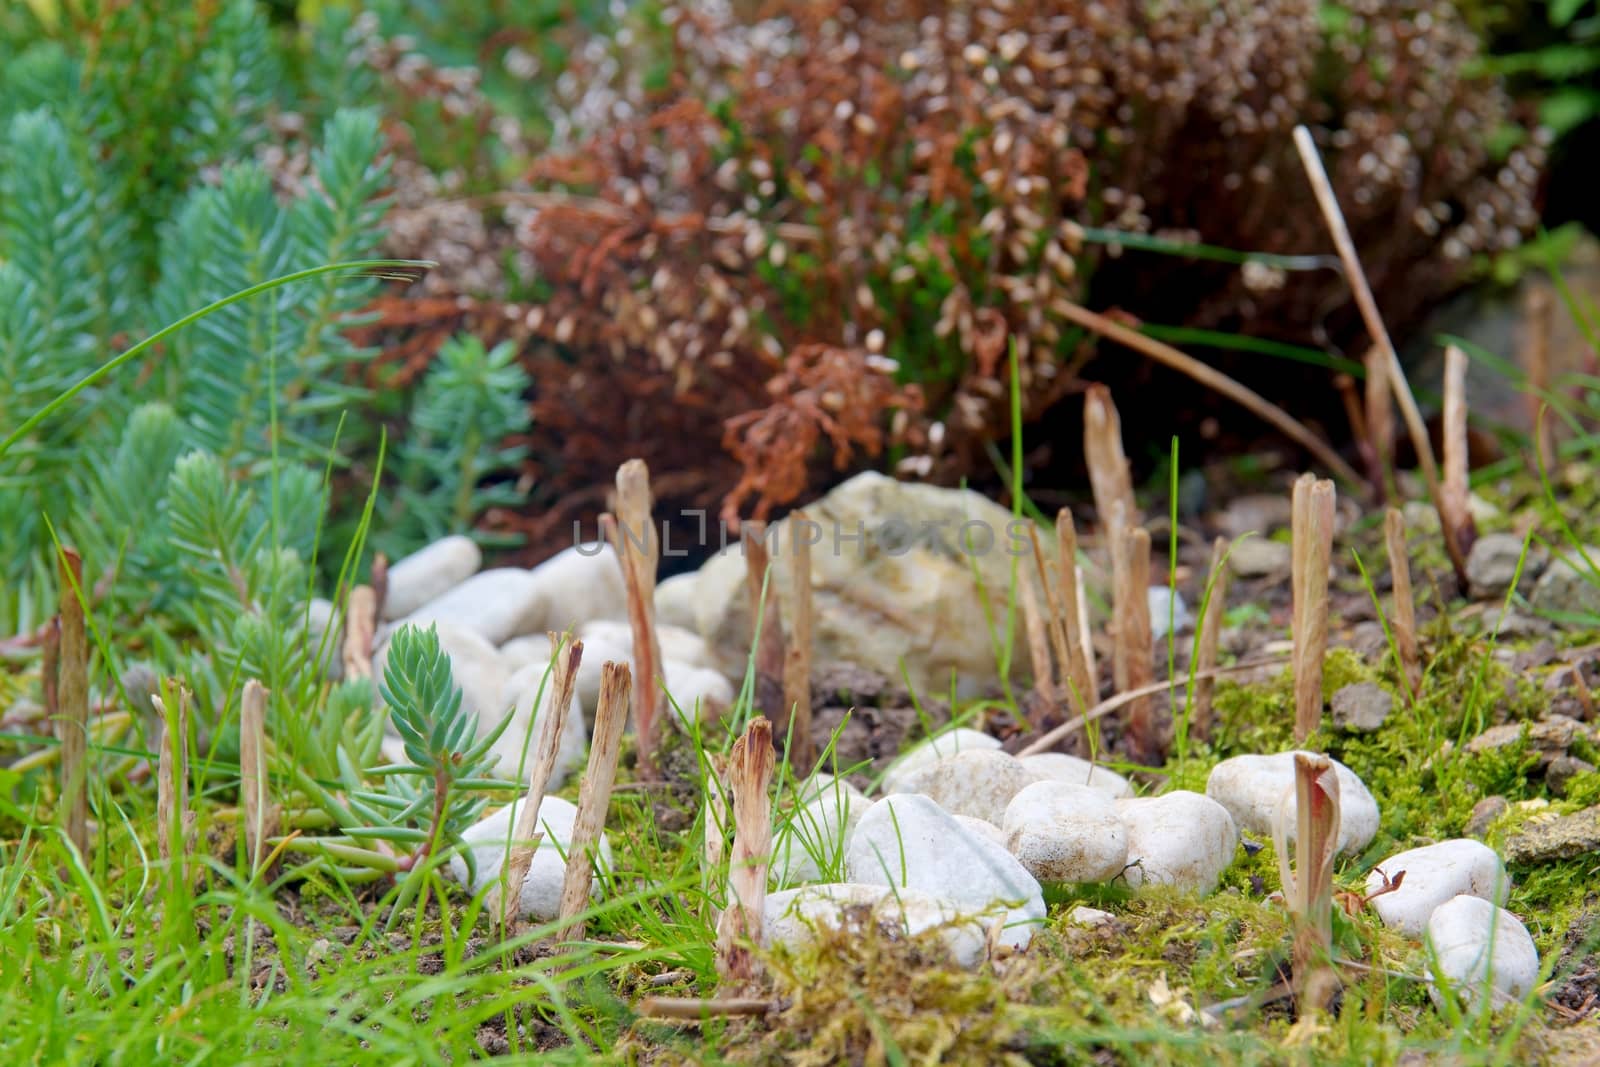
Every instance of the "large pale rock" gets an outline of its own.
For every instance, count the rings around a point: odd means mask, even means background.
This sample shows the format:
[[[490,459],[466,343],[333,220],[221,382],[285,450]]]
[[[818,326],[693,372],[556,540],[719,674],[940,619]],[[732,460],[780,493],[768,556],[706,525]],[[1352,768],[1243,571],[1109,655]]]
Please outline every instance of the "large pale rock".
[[[1070,883],[1105,882],[1119,875],[1127,864],[1127,832],[1110,797],[1094,788],[1051,780],[1033,783],[1017,793],[1005,810],[1002,827],[1007,847],[1030,873],[1041,882]]]
[[[550,631],[563,632],[570,627],[576,629],[593,620],[627,618],[626,591],[619,563],[611,546],[596,542],[567,548],[527,572],[544,608],[534,627],[536,632]]]
[[[947,812],[983,819],[998,826],[1004,818],[1008,803],[1022,790],[1040,779],[1015,757],[1001,751],[989,749],[971,749],[925,764],[897,778],[897,792],[927,795]]]
[[[1005,620],[1013,552],[1025,550],[1028,540],[1014,536],[1010,512],[975,492],[899,482],[878,473],[862,473],[844,483],[806,509],[812,525],[796,532],[787,518],[769,528],[773,572],[771,583],[783,603],[785,617],[792,617],[790,567],[797,535],[815,540],[811,550],[814,609],[814,662],[841,661],[856,663],[893,678],[900,677],[902,660],[913,688],[920,693],[946,693],[954,671],[960,694],[971,695],[999,679],[988,619]],[[753,625],[745,584],[746,560],[735,553],[714,558],[698,572],[696,615],[700,632],[710,641],[726,674],[741,674],[748,655]]]
[[[1124,875],[1130,885],[1163,884],[1204,894],[1214,891],[1221,874],[1231,863],[1238,843],[1238,830],[1227,810],[1209,797],[1181,789],[1158,797],[1124,799],[1113,802],[1127,834],[1127,869]]]
[[[671,698],[665,705],[675,713],[682,726],[690,727],[697,722],[708,723],[717,720],[725,710],[733,704],[737,694],[733,683],[718,671],[668,660],[663,666],[662,679]]]
[[[772,870],[779,884],[785,886],[818,881],[843,873],[846,838],[871,804],[860,791],[842,778],[820,774],[801,784],[797,792],[797,805],[786,819],[780,820],[775,836]]]
[[[664,659],[698,667],[715,667],[715,659],[708,643],[694,630],[658,621],[656,629],[657,639]],[[592,640],[602,641],[608,646],[632,648],[633,643],[631,625],[623,620],[597,620],[585,624],[578,633],[586,643]]]
[[[1509,885],[1501,858],[1486,845],[1472,839],[1454,839],[1398,853],[1388,858],[1369,874],[1365,891],[1370,895],[1383,888],[1385,874],[1392,879],[1405,872],[1398,888],[1373,898],[1371,905],[1385,925],[1398,930],[1411,938],[1421,938],[1435,908],[1459,895],[1475,896],[1498,904],[1504,902]]]
[[[1223,761],[1214,767],[1207,781],[1206,794],[1224,806],[1240,828],[1264,835],[1273,833],[1279,809],[1294,786],[1294,752],[1285,752],[1271,755],[1241,755]],[[1359,852],[1376,836],[1380,820],[1378,805],[1371,793],[1355,773],[1338,761],[1332,761],[1340,787],[1341,821],[1337,848],[1343,855]],[[1285,821],[1289,841],[1295,840],[1295,820],[1291,809]]]
[[[475,632],[493,645],[499,645],[514,637],[543,630],[542,620],[546,611],[539,585],[527,571],[514,568],[501,568],[478,573],[407,614],[397,625],[412,624],[424,626],[432,622],[450,623]]]
[[[1537,948],[1523,924],[1510,912],[1478,896],[1460,895],[1434,909],[1426,925],[1426,940],[1433,952],[1439,972],[1468,1003],[1476,1003],[1488,987],[1494,1004],[1501,1005],[1520,1000],[1532,990],[1538,979],[1540,964]],[[1440,994],[1430,986],[1430,993],[1437,1002]]]
[[[566,862],[563,857],[570,848],[576,812],[576,806],[563,799],[545,796],[539,806],[538,829],[543,835],[531,863],[520,897],[520,916],[535,921],[549,921],[557,918]],[[482,892],[499,879],[521,808],[527,802],[524,797],[474,824],[461,835],[472,856],[474,868],[469,877],[468,863],[462,855],[453,856],[449,866],[452,877],[475,893]],[[609,867],[611,855],[606,834],[601,834],[598,859],[603,870]],[[591,900],[601,897],[600,879],[591,883]]]
[[[632,669],[633,663],[631,642],[617,643],[604,635],[586,639],[584,651],[580,660],[575,686],[576,693],[588,719],[592,722],[596,712],[601,683],[603,665],[608,661],[626,664]]]
[[[934,930],[957,966],[976,967],[987,955],[988,938],[987,925],[996,919],[968,915],[955,903],[915,889],[895,888],[880,884],[828,883],[770,893],[765,900],[762,941],[766,946],[785,945],[794,948],[810,943],[821,930],[855,931],[864,936],[879,932],[895,937],[915,936]]]
[[[1002,742],[992,736],[977,730],[962,727],[943,732],[909,748],[893,762],[884,775],[882,789],[883,793],[909,792],[901,787],[907,777],[921,768],[962,751],[979,750],[999,750]]]
[[[392,564],[388,570],[387,588],[381,616],[386,621],[400,620],[441,596],[476,573],[482,563],[481,549],[469,538],[457,535],[443,538]]]
[[[870,806],[851,835],[846,853],[846,869],[851,881],[921,891],[954,904],[963,912],[1005,918],[1001,942],[1021,948],[1046,915],[1040,885],[1005,848],[985,836],[974,833],[925,795],[891,795]]]
[[[553,678],[548,677],[548,664],[528,664],[510,675],[502,689],[499,701],[502,717],[508,709],[513,718],[492,748],[498,759],[497,771],[501,775],[524,780],[544,733],[554,721],[555,696]],[[554,769],[548,789],[557,789],[573,771],[582,766],[588,741],[588,733],[581,706],[575,694],[563,722]],[[501,720],[499,716],[479,722],[479,735],[493,728]],[[536,698],[539,702],[537,713],[533,710]]]
[[[1019,757],[1024,766],[1042,778],[1095,789],[1114,799],[1133,796],[1133,786],[1120,774],[1076,756],[1062,753],[1041,753]]]

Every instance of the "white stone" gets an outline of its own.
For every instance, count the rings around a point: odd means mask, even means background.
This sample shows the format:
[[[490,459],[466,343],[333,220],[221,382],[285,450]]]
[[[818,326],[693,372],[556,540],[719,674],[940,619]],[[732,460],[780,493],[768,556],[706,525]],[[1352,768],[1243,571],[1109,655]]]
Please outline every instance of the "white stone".
[[[1240,828],[1264,835],[1272,835],[1280,807],[1292,793],[1294,782],[1294,751],[1269,755],[1241,755],[1223,761],[1214,767],[1207,781],[1206,794],[1226,808]],[[1376,800],[1354,772],[1338,761],[1331,761],[1335,768],[1340,790],[1341,821],[1339,830],[1338,851],[1347,855],[1357,853],[1373,840],[1379,828],[1380,816]],[[1296,839],[1291,799],[1290,806],[1285,821],[1289,841]]]
[[[550,714],[555,698],[553,679],[548,676],[548,663],[525,665],[511,675],[504,684],[499,700],[500,708],[510,710],[513,719],[492,747],[498,759],[497,773],[514,779],[525,780],[544,730],[554,717]],[[581,706],[574,695],[563,722],[555,763],[548,789],[555,790],[584,762],[588,733]],[[499,724],[499,716],[479,723],[479,736]],[[540,700],[538,714],[534,714],[534,699]]]
[[[709,644],[697,632],[677,626],[661,624],[658,619],[656,633],[663,659],[698,667],[714,667],[714,660]],[[578,634],[584,641],[599,640],[607,645],[632,649],[633,645],[631,625],[627,621],[597,620],[582,626]]]
[[[1438,970],[1464,1000],[1475,1004],[1487,984],[1493,990],[1492,1001],[1498,1006],[1522,999],[1534,988],[1541,966],[1537,949],[1524,925],[1510,912],[1474,895],[1459,895],[1435,908],[1426,925],[1426,940],[1434,956]],[[1437,989],[1429,987],[1436,1004],[1440,999]]]
[[[669,659],[663,666],[663,678],[666,690],[672,699],[666,705],[673,710],[682,724],[688,728],[696,722],[705,723],[716,721],[727,708],[733,704],[736,694],[733,684],[716,670],[679,663]]]
[[[976,834],[926,796],[896,794],[879,801],[864,814],[849,839],[845,867],[852,881],[918,890],[952,902],[964,913],[1005,915],[1003,942],[1018,948],[1026,944],[1046,914],[1039,883],[1004,848],[987,837]]]
[[[1173,625],[1176,632],[1185,630],[1192,620],[1181,594],[1164,586],[1152,586],[1147,589],[1147,603],[1153,640],[1161,640],[1167,636],[1169,620]]]
[[[542,634],[531,634],[511,639],[500,646],[500,652],[509,669],[516,670],[533,663],[543,664],[549,661],[552,655],[552,647],[548,637]]]
[[[1497,904],[1504,903],[1509,884],[1502,861],[1493,849],[1473,839],[1454,839],[1398,853],[1388,858],[1369,874],[1365,891],[1370,895],[1382,888],[1384,875],[1392,879],[1404,871],[1399,888],[1373,898],[1371,905],[1385,925],[1398,930],[1411,938],[1421,938],[1435,908],[1460,894],[1479,897]]]
[[[906,791],[899,788],[904,776],[921,767],[962,751],[979,749],[992,750],[1001,748],[1000,740],[980,731],[964,727],[949,730],[934,736],[906,750],[886,771],[882,784],[882,792],[889,793]]]
[[[316,658],[322,665],[324,677],[330,681],[340,681],[343,676],[343,665],[341,652],[343,641],[342,616],[338,615],[332,602],[323,598],[314,598],[306,604],[304,618],[306,647],[309,655]],[[333,628],[337,615],[339,627]]]
[[[586,639],[575,682],[575,690],[587,718],[592,723],[597,707],[604,664],[609,661],[628,665],[631,669],[633,664],[631,644],[616,644],[602,637]]]
[[[501,692],[510,673],[498,650],[478,633],[460,625],[444,621],[433,623],[441,649],[450,660],[453,681],[463,692],[463,709],[478,716],[480,731],[498,721],[505,708],[500,702]],[[373,663],[374,679],[377,684],[384,681],[390,644],[387,640],[376,651]],[[392,738],[398,746],[398,736],[391,734]],[[375,696],[382,691],[375,684]],[[386,748],[386,752],[400,751]]]
[[[401,620],[477,573],[482,563],[482,554],[477,544],[468,537],[457,535],[443,538],[392,564],[389,569],[382,618],[386,621]]]
[[[407,614],[397,625],[414,624],[425,626],[431,622],[448,622],[475,632],[492,644],[499,645],[516,636],[541,631],[545,608],[538,584],[527,571],[514,568],[501,568],[478,573]]]
[[[534,628],[536,632],[549,631],[564,632],[570,627],[575,631],[595,619],[627,619],[626,590],[619,563],[611,546],[597,542],[567,548],[527,572],[541,599],[543,613]]]
[[[976,835],[986,838],[1003,847],[1006,843],[1004,833],[999,826],[986,820],[966,815],[956,814],[952,816],[963,826]]]
[[[699,576],[697,572],[687,572],[658,581],[655,594],[656,617],[658,625],[670,625],[697,632],[696,609]]]
[[[1074,925],[1091,929],[1103,926],[1115,921],[1115,915],[1107,911],[1080,904],[1072,908],[1067,917],[1067,921]]]
[[[973,968],[987,956],[988,937],[985,919],[966,916],[956,904],[914,889],[897,889],[877,884],[829,883],[784,890],[767,895],[763,918],[763,945],[797,947],[810,943],[821,929],[843,930],[860,917],[868,927],[897,937],[914,936],[934,930],[958,966]]]
[[[845,780],[826,775],[819,775],[799,785],[796,791],[797,805],[788,817],[780,821],[774,838],[773,876],[782,887],[835,877],[843,874],[845,846],[848,835],[870,804],[861,792]]]
[[[1096,789],[1051,780],[1033,783],[1018,792],[1005,809],[1002,826],[1007,848],[1035,878],[1042,882],[1067,883],[1105,882],[1122,873],[1128,859],[1128,836],[1111,798]]]
[[[531,863],[520,897],[520,916],[537,921],[549,921],[559,917],[559,905],[566,863],[563,856],[570,847],[576,812],[575,805],[562,799],[546,795],[539,806],[538,829],[543,835]],[[450,859],[450,872],[455,881],[467,886],[475,894],[483,891],[498,879],[505,860],[518,815],[525,802],[525,797],[495,812],[467,829],[462,835],[472,854],[475,869],[470,880],[465,857],[458,854]],[[599,857],[602,870],[610,868],[611,855],[606,835],[601,833]],[[601,880],[597,878],[591,884],[591,900],[601,896]]]
[[[1024,766],[1042,778],[1096,789],[1115,799],[1132,796],[1134,792],[1131,783],[1120,774],[1076,756],[1062,753],[1039,753],[1020,757]]]
[[[1222,872],[1231,864],[1238,844],[1238,830],[1227,810],[1209,797],[1181,789],[1158,797],[1124,799],[1113,802],[1127,832],[1127,860],[1129,865],[1124,875],[1130,885],[1165,884],[1204,894],[1214,890]]]
[[[920,793],[931,798],[948,812],[976,817],[999,825],[1004,817],[1007,805],[1025,787],[1040,779],[1011,754],[991,749],[971,749],[925,764],[897,778],[897,792]]]

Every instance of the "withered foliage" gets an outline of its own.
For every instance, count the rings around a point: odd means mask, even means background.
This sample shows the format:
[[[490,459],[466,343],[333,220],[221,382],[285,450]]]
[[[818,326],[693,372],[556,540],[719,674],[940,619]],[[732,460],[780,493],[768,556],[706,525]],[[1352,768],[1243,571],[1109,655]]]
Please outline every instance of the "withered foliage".
[[[1472,258],[1514,246],[1537,220],[1531,203],[1544,153],[1536,136],[1494,159],[1484,131],[1516,125],[1510,105],[1495,83],[1470,74],[1476,43],[1448,3],[1356,0],[1324,19],[1315,0],[1159,0],[1155,3],[876,0],[788,5],[715,2],[667,3],[578,48],[556,89],[555,143],[532,157],[517,188],[442,204],[406,202],[391,250],[442,259],[428,291],[473,297],[465,316],[493,336],[518,336],[536,385],[529,471],[556,524],[573,508],[593,508],[620,455],[645,457],[667,498],[761,515],[812,492],[829,462],[841,470],[901,445],[900,473],[949,480],[984,462],[984,444],[1007,431],[1007,345],[1016,344],[1026,415],[1034,417],[1083,384],[1088,347],[1056,310],[1063,299],[1118,306],[1146,320],[1222,327],[1338,346],[1361,340],[1337,273],[1117,252],[1132,233],[1280,254],[1324,254],[1328,247],[1288,133],[1297,121],[1314,125],[1384,312],[1401,325],[1462,276]],[[1133,356],[1094,367],[1100,380],[1136,374]],[[484,129],[476,104],[462,120]]]

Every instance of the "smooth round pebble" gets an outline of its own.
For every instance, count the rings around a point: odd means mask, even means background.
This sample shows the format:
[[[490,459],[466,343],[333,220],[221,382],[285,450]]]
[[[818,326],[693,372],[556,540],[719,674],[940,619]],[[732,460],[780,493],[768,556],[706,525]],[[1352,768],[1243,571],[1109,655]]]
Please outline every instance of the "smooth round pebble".
[[[405,617],[467,579],[477,572],[482,563],[482,554],[477,544],[467,537],[456,535],[443,538],[390,565],[382,611],[383,621],[394,621]]]
[[[1019,757],[1024,766],[1043,778],[1096,789],[1114,799],[1133,796],[1133,787],[1125,777],[1107,768],[1073,755],[1061,753],[1040,753]]]
[[[668,660],[663,664],[662,672],[666,690],[672,699],[667,704],[687,728],[697,721],[704,723],[715,721],[734,701],[736,696],[733,684],[718,671]]]
[[[697,632],[696,605],[699,594],[698,587],[699,571],[690,571],[659,580],[655,592],[656,619],[659,624],[680,627],[691,632]]]
[[[851,881],[919,890],[954,903],[965,913],[1004,914],[1006,919],[1003,941],[1020,947],[1032,937],[1032,926],[1044,920],[1045,909],[1040,885],[1001,844],[972,831],[926,796],[895,794],[876,802],[862,817],[849,839],[845,866]]]
[[[843,870],[845,845],[848,835],[870,805],[864,794],[845,780],[826,775],[818,775],[801,784],[796,792],[800,802],[791,815],[780,821],[775,835],[772,869],[775,878],[782,887],[817,881],[829,873]]]
[[[1113,801],[1127,834],[1127,868],[1124,875],[1130,885],[1164,884],[1207,895],[1215,889],[1222,872],[1231,864],[1238,844],[1238,831],[1226,808],[1210,798],[1184,789],[1155,797],[1132,798]]]
[[[553,722],[551,710],[555,705],[555,686],[546,676],[547,664],[530,663],[513,673],[504,683],[498,703],[501,710],[497,715],[479,722],[479,732],[491,730],[508,710],[513,719],[491,748],[499,760],[496,769],[500,775],[523,781],[549,723]],[[556,789],[583,763],[589,736],[580,703],[574,694],[562,723],[556,760],[547,789]],[[537,714],[533,708],[536,697],[539,701]]]
[[[1090,787],[1045,780],[1025,787],[1015,796],[1005,810],[1002,826],[1007,847],[1030,873],[1041,882],[1064,883],[1106,882],[1122,872],[1128,857],[1128,836],[1111,798]]]
[[[714,666],[714,658],[708,642],[696,632],[674,625],[663,624],[657,626],[656,633],[663,659],[699,667],[709,668]],[[633,645],[631,624],[625,621],[611,620],[596,620],[582,626],[578,634],[584,641],[599,640],[610,646],[625,647],[631,650]]]
[[[449,623],[475,632],[492,644],[499,645],[514,637],[544,630],[541,622],[546,612],[545,594],[530,572],[515,568],[500,568],[478,573],[408,613],[397,625],[410,623],[425,627],[432,622]]]
[[[1239,828],[1265,835],[1273,834],[1279,810],[1294,787],[1294,751],[1267,755],[1241,755],[1220,762],[1212,770],[1206,785],[1206,794],[1226,808]],[[1379,828],[1380,816],[1376,800],[1354,772],[1338,761],[1331,760],[1339,780],[1341,819],[1337,851],[1346,855],[1358,852],[1373,840]],[[1295,822],[1290,811],[1285,823],[1289,841],[1295,839]]]
[[[1026,786],[1040,779],[1014,756],[997,750],[978,749],[962,751],[919,767],[899,778],[898,791],[905,793],[920,793],[930,797],[948,812],[976,817],[999,825],[1011,800]]]
[[[984,923],[965,914],[953,903],[918,890],[860,883],[827,883],[769,893],[764,904],[762,942],[769,947],[780,944],[796,948],[812,941],[820,929],[845,929],[862,907],[870,910],[869,928],[901,936],[913,936],[935,930],[957,965],[970,968],[981,962],[987,954],[988,938]]]
[[[527,632],[564,631],[570,627],[576,630],[594,619],[627,619],[627,605],[625,587],[619,562],[611,545],[599,541],[567,548],[526,572],[532,585],[540,595],[543,611],[537,625]]]
[[[904,777],[923,766],[959,752],[976,749],[999,750],[1002,742],[992,736],[969,728],[956,728],[934,736],[906,750],[890,767],[884,775],[881,790],[885,795],[904,791],[900,786]]]
[[[1387,858],[1367,876],[1366,891],[1369,896],[1383,887],[1385,874],[1391,879],[1405,872],[1398,888],[1372,898],[1371,905],[1385,925],[1413,938],[1422,938],[1431,915],[1438,906],[1459,895],[1479,897],[1497,904],[1504,902],[1509,885],[1503,863],[1495,850],[1473,839],[1454,839],[1401,852]]]
[[[1538,980],[1540,965],[1538,951],[1528,931],[1514,914],[1478,896],[1460,895],[1435,908],[1426,925],[1426,940],[1434,955],[1438,970],[1467,1002],[1476,1002],[1486,983],[1492,988],[1496,1006],[1525,997]],[[1430,986],[1430,994],[1437,1003],[1442,999],[1437,989]]]

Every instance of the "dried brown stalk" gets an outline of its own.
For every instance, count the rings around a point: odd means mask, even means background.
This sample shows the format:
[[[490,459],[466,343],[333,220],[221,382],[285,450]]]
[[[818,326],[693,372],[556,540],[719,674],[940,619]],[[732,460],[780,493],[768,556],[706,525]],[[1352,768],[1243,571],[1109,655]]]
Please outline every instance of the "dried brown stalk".
[[[618,557],[626,587],[634,653],[634,720],[637,737],[639,774],[643,780],[655,780],[660,776],[656,756],[660,726],[661,699],[657,681],[663,661],[655,623],[654,595],[660,548],[653,523],[653,507],[648,469],[642,460],[632,459],[619,466],[616,478],[616,518],[602,515],[601,524]]]
[[[1547,289],[1530,287],[1526,299],[1524,313],[1524,342],[1521,348],[1523,365],[1527,374],[1530,388],[1527,398],[1530,424],[1536,428],[1536,445],[1541,462],[1548,467],[1556,458],[1553,434],[1554,427],[1549,419],[1542,416],[1550,391],[1552,377],[1549,350],[1553,303]]]
[[[538,741],[529,770],[528,787],[513,830],[510,852],[503,871],[504,878],[493,890],[487,908],[491,915],[497,915],[502,925],[510,926],[516,919],[524,883],[542,837],[538,827],[538,815],[557,760],[565,721],[572,702],[576,678],[584,647],[581,641],[565,642],[563,635],[551,632],[549,637],[552,647],[556,648],[550,682],[553,699],[544,705],[545,713],[551,716],[551,722],[539,722],[538,709],[534,709]]]
[[[1339,985],[1338,975],[1330,964],[1332,944],[1333,863],[1336,855],[1340,812],[1339,782],[1333,764],[1326,756],[1300,752],[1295,754],[1295,809],[1294,870],[1290,870],[1286,812],[1280,809],[1274,829],[1283,890],[1293,921],[1293,984],[1301,1016],[1327,1010]]]
[[[786,722],[787,716],[783,709],[786,662],[784,624],[777,589],[777,571],[772,567],[765,537],[768,529],[763,522],[752,520],[743,523],[741,529],[746,571],[746,586],[752,623],[755,630],[755,670],[754,707],[781,722]]]
[[[1303,478],[1296,482],[1292,517],[1293,559],[1297,573],[1293,582],[1294,681],[1296,714],[1295,738],[1299,743],[1318,728],[1322,714],[1322,677],[1328,625],[1328,575],[1330,566],[1335,502],[1335,489],[1330,481],[1320,480],[1309,483]]]
[[[1385,520],[1385,538],[1391,573],[1393,594],[1391,626],[1402,670],[1410,697],[1414,702],[1420,693],[1422,670],[1416,630],[1414,601],[1403,514],[1398,508],[1389,508]]]
[[[270,800],[266,755],[265,721],[268,704],[269,692],[258,680],[249,679],[242,690],[240,717],[240,791],[247,859],[252,877],[257,872],[266,853],[265,841],[276,832],[276,816]]]
[[[373,645],[380,605],[375,589],[365,584],[351,588],[347,596],[342,656],[343,676],[347,679],[372,678]]]
[[[695,998],[650,996],[640,999],[636,1009],[639,1015],[677,1020],[696,1021],[707,1018],[720,1017],[766,1015],[782,1007],[778,1001],[755,997]]]
[[[1081,595],[1081,573],[1077,564],[1078,544],[1074,520],[1069,508],[1058,510],[1056,525],[1058,553],[1057,565],[1063,629],[1066,633],[1067,659],[1064,683],[1071,692],[1077,706],[1085,708],[1098,698],[1098,683],[1087,613],[1087,598]]]
[[[387,600],[389,575],[389,561],[386,554],[380,552],[375,554],[371,567],[370,584],[375,596],[375,617],[381,618],[383,608]]]
[[[1276,405],[1223,373],[1173,347],[1064,299],[1057,299],[1051,303],[1051,309],[1081,326],[1180,372],[1215,392],[1243,406],[1305,449],[1337,477],[1354,487],[1364,484],[1359,474],[1319,437]]]
[[[1216,666],[1225,609],[1229,578],[1226,561],[1229,549],[1228,538],[1218,537],[1214,541],[1210,567],[1210,579],[1211,589],[1201,622],[1197,660],[1197,671],[1204,675]],[[1208,675],[1196,678],[1194,700],[1189,730],[1195,736],[1204,740],[1209,734],[1211,725],[1215,684],[1214,678]]]
[[[1120,621],[1114,640],[1114,657],[1120,665],[1118,673],[1127,680],[1122,690],[1138,690],[1150,684],[1153,677],[1151,654],[1151,630],[1148,597],[1151,540],[1148,532],[1140,526],[1124,530],[1124,570],[1114,578]],[[1126,720],[1126,742],[1132,756],[1137,762],[1154,765],[1160,761],[1162,748],[1152,702],[1146,697],[1130,703]]]
[[[735,829],[729,869],[729,886],[732,898],[718,922],[718,971],[726,978],[744,982],[756,976],[756,963],[749,946],[761,940],[768,869],[772,843],[771,803],[768,790],[775,765],[771,724],[764,718],[753,719],[732,749],[728,766],[728,788],[732,795]]]
[[[1041,729],[1043,725],[1041,714],[1044,708],[1054,707],[1059,700],[1054,681],[1054,668],[1051,651],[1051,644],[1046,632],[1047,624],[1041,612],[1031,581],[1024,578],[1018,582],[1018,590],[1032,669],[1034,689],[1039,698],[1039,711],[1030,715],[1034,729]]]
[[[88,642],[82,596],[86,595],[82,582],[82,561],[75,549],[62,547],[58,560],[60,572],[58,675],[55,696],[57,707],[56,728],[61,748],[61,822],[65,834],[79,852],[86,855],[88,850],[88,781],[87,748],[89,715]]]
[[[1395,400],[1399,405],[1436,509],[1440,510],[1441,521],[1445,519],[1437,467],[1427,430],[1371,291],[1346,223],[1310,132],[1304,125],[1294,128],[1294,141],[1344,268],[1346,279],[1372,341],[1380,349],[1386,377]],[[1447,538],[1446,546],[1458,575],[1465,575],[1465,560]]]
[[[813,604],[810,523],[804,512],[796,511],[789,516],[788,526],[793,542],[791,610],[793,617],[784,666],[784,712],[792,719],[780,725],[787,740],[786,752],[789,763],[802,774],[809,769],[814,758],[813,740],[811,735],[812,699],[810,675],[813,634]]]
[[[1467,356],[1458,346],[1450,345],[1446,347],[1443,383],[1443,467],[1439,498],[1439,511],[1447,544],[1455,546],[1449,552],[1452,559],[1465,559],[1476,537],[1476,531],[1469,504],[1470,492],[1468,477],[1469,460],[1467,426],[1468,405],[1465,388]],[[1457,572],[1464,578],[1464,569]]]
[[[559,918],[564,938],[571,940],[582,939],[584,924],[579,917],[588,906],[593,876],[593,862],[604,825],[614,784],[622,732],[628,720],[631,679],[628,665],[608,662],[602,666],[601,686],[589,758],[583,778],[563,882]]]
[[[1395,439],[1394,410],[1387,369],[1387,358],[1381,346],[1374,344],[1368,350],[1364,358],[1365,374],[1365,437],[1375,464],[1371,476],[1375,487],[1381,489],[1386,486],[1389,471],[1393,464]]]
[[[1107,387],[1095,383],[1086,390],[1084,404],[1084,454],[1097,510],[1107,528],[1108,543],[1114,543],[1121,528],[1109,525],[1114,519],[1114,505],[1122,503],[1121,523],[1136,526],[1141,522],[1133,492],[1130,467],[1123,448],[1119,413]]]

